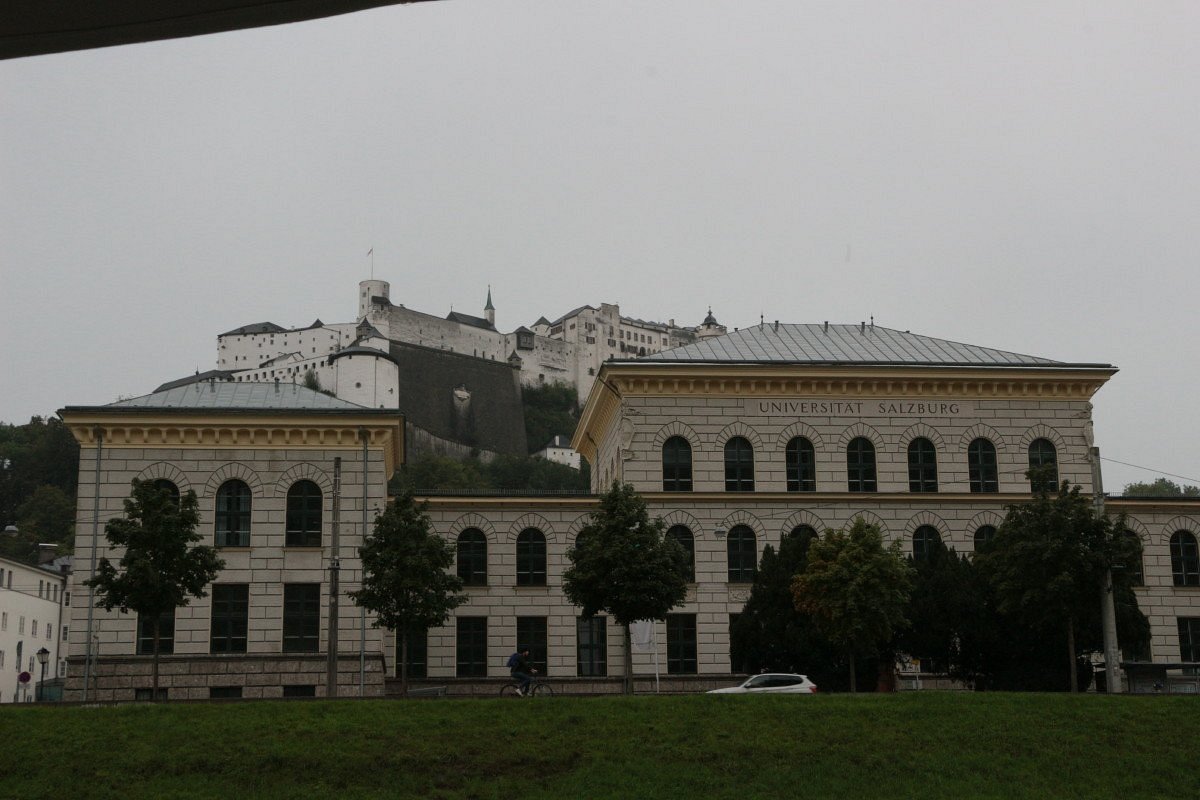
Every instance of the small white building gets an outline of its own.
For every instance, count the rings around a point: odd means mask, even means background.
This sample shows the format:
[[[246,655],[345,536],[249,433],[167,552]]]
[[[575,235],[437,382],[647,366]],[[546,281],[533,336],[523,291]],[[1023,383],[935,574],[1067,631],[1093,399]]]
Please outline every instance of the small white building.
[[[51,565],[35,566],[0,557],[0,703],[35,701],[38,683],[42,678],[42,667],[37,654],[44,647],[48,652],[45,669],[45,680],[50,681],[65,673],[65,660],[60,658],[60,647],[66,636],[64,606],[70,605],[66,590],[66,570],[60,559]],[[25,672],[31,677],[25,683],[19,679]]]
[[[562,435],[556,435],[546,446],[533,454],[533,456],[569,466],[576,470],[580,469],[580,454],[572,448],[570,438]]]

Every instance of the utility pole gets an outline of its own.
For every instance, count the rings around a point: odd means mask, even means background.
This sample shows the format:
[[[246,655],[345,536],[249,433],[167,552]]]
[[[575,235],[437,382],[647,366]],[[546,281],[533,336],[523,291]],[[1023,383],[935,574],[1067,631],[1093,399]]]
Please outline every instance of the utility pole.
[[[95,455],[95,465],[93,509],[89,580],[95,578],[96,572],[98,541],[98,531],[100,508],[100,469],[103,446],[103,429],[99,426],[94,426],[93,433],[96,448]],[[94,653],[94,586],[88,586],[88,609],[86,635],[85,669],[83,691],[83,701],[87,703],[92,675],[92,665]]]
[[[328,639],[327,651],[328,655],[326,680],[327,684],[326,697],[337,697],[338,689],[337,674],[339,627],[339,597],[340,543],[339,534],[340,512],[341,457],[334,457],[331,527],[331,544]]]
[[[1118,669],[1119,653],[1111,565],[1107,565],[1104,573],[1101,590],[1102,632],[1105,663],[1106,691],[1114,694],[1122,692],[1121,680]],[[1098,515],[1104,515],[1104,499],[1099,448],[1091,447],[1089,451],[1092,469],[1093,497],[1095,509]]]

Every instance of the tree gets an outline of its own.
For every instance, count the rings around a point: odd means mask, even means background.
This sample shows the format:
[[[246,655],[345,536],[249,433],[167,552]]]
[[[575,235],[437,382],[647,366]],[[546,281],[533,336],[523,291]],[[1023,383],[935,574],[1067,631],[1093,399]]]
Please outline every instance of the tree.
[[[777,552],[770,544],[765,546],[749,597],[731,632],[731,658],[734,670],[749,673],[762,672],[799,672],[809,675],[820,687],[828,689],[845,683],[846,667],[842,651],[832,646],[819,630],[811,616],[796,609],[791,590],[793,578],[806,570],[809,545],[816,537],[814,532],[784,537]]]
[[[973,574],[974,568],[969,558],[959,555],[940,541],[934,541],[922,559],[907,558],[913,577],[913,587],[906,615],[912,625],[900,633],[896,645],[904,653],[941,664],[952,677],[971,681],[981,666],[974,643],[979,634],[979,624],[984,602],[980,583]]]
[[[664,525],[660,519],[650,520],[645,501],[631,486],[614,481],[610,490],[600,497],[598,510],[592,513],[568,553],[571,565],[563,575],[563,592],[573,604],[580,607],[584,617],[592,617],[602,611],[610,614],[623,629],[625,649],[623,689],[626,694],[632,693],[632,664],[630,624],[642,619],[661,620],[686,598],[688,561],[681,547],[663,535]]]
[[[364,574],[362,589],[348,594],[356,604],[373,612],[377,616],[372,626],[388,628],[396,632],[400,648],[401,693],[406,694],[408,687],[408,638],[410,634],[444,624],[452,611],[468,598],[461,592],[463,581],[449,571],[454,561],[454,547],[432,531],[432,525],[424,506],[416,503],[411,492],[405,492],[396,498],[375,521],[374,528],[360,550]]]
[[[1077,668],[1081,628],[1098,629],[1100,597],[1104,576],[1112,565],[1130,563],[1141,555],[1138,539],[1125,535],[1124,516],[1114,519],[1096,513],[1091,500],[1064,479],[1054,492],[1037,491],[1030,502],[1011,506],[989,548],[977,558],[995,591],[999,611],[1046,635],[1053,631],[1065,632],[1071,692],[1078,691]],[[1113,573],[1114,590],[1127,606],[1132,592],[1128,592],[1130,577],[1118,570]],[[1035,486],[1039,485],[1034,469],[1028,472]]]
[[[847,531],[829,531],[810,545],[806,571],[795,577],[791,586],[796,609],[812,615],[818,627],[829,640],[843,649],[849,659],[851,692],[856,691],[855,665],[857,657],[878,655],[882,647],[888,645],[896,632],[908,624],[905,614],[912,586],[911,570],[900,553],[899,541],[884,548],[882,535],[876,526],[868,524],[860,516]]]
[[[522,399],[528,448],[531,453],[540,450],[556,435],[571,436],[578,422],[578,396],[576,388],[559,382],[535,387],[525,387],[522,392]]]
[[[20,425],[0,424],[0,528],[18,523],[19,509],[42,486],[56,486],[74,504],[79,468],[79,445],[65,425],[57,418],[33,417],[28,424]]]
[[[19,530],[31,532],[39,542],[61,544],[69,551],[74,538],[75,502],[56,486],[42,485],[37,488],[30,497],[17,508]]]
[[[160,616],[188,604],[190,597],[201,598],[206,596],[205,588],[224,566],[214,547],[195,545],[201,538],[195,529],[199,519],[196,494],[191,490],[176,501],[168,490],[155,488],[153,481],[141,481],[134,479],[130,497],[124,501],[125,516],[107,521],[104,534],[111,547],[124,549],[117,568],[105,557],[100,558],[95,576],[83,583],[97,590],[97,604],[110,611],[117,606],[123,613],[132,610],[142,619],[151,619],[153,635],[153,699],[158,699],[160,634]]]
[[[1134,483],[1126,484],[1123,492],[1124,496],[1145,497],[1200,497],[1200,487],[1192,485],[1179,485],[1163,476],[1150,483]]]

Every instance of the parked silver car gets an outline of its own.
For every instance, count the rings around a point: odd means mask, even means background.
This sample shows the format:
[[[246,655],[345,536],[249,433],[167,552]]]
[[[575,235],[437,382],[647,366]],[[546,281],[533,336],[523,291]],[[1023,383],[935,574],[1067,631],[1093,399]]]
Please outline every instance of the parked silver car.
[[[813,694],[817,693],[817,686],[804,675],[796,674],[765,673],[751,677],[742,684],[737,686],[711,690],[707,693],[714,694],[739,694],[744,693],[767,694],[782,693]]]

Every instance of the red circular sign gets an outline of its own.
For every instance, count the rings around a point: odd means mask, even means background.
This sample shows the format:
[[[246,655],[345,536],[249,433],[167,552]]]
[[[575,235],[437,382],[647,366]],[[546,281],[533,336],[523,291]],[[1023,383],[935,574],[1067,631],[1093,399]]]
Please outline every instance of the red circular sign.
[[[20,673],[18,677],[18,681],[23,684],[30,682],[32,676],[29,672],[25,671]]]

